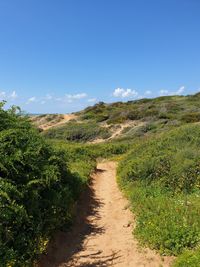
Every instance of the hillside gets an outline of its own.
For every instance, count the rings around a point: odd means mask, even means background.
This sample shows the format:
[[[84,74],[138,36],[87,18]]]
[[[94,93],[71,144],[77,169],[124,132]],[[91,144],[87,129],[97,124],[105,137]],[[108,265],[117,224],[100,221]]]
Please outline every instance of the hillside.
[[[108,266],[113,263],[117,266],[123,266],[121,259],[131,266],[153,266],[199,267],[200,225],[199,201],[200,193],[200,155],[199,151],[200,139],[200,94],[188,96],[171,96],[108,104],[102,102],[74,114],[39,115],[30,118],[22,116],[15,107],[7,111],[3,110],[3,102],[0,108],[1,121],[0,136],[1,140],[0,151],[1,160],[0,167],[0,205],[1,209],[0,236],[0,265],[4,267],[51,266],[87,266]],[[111,238],[118,241],[111,243]],[[105,240],[107,246],[102,246]],[[124,199],[123,194],[128,200]]]
[[[200,94],[199,94],[187,96],[169,96],[152,99],[143,99],[134,101],[130,101],[125,103],[119,102],[108,104],[101,102],[75,114],[61,115],[44,115],[38,116],[32,119],[35,125],[45,131],[45,135],[51,138],[60,139],[68,141],[86,142],[85,141],[96,143],[103,142],[118,138],[124,139],[128,139],[166,131],[185,124],[199,122],[200,120]]]
[[[199,164],[200,156],[198,150],[200,139],[200,93],[188,96],[169,96],[152,99],[145,99],[134,101],[106,104],[102,102],[76,113],[76,119],[57,127],[53,127],[41,133],[60,146],[72,144],[77,150],[82,149],[91,153],[96,158],[105,158],[114,157],[119,161],[118,174],[118,182],[121,188],[127,196],[137,219],[134,234],[143,245],[160,251],[161,255],[180,255],[185,249],[197,248],[200,240],[199,206],[198,201],[200,184],[199,183]],[[183,254],[176,262],[175,266],[198,266],[198,260],[199,254],[198,250],[193,252]]]

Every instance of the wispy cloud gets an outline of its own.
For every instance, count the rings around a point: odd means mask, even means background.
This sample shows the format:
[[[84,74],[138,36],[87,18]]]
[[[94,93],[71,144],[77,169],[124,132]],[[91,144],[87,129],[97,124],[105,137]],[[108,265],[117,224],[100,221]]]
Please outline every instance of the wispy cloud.
[[[171,91],[164,89],[163,89],[159,91],[159,95],[161,96],[170,95],[168,96],[173,95],[179,95],[183,94],[183,93],[185,90],[185,86],[181,86],[177,91]]]
[[[17,91],[13,91],[9,96],[9,98],[14,99],[16,99],[18,96],[16,92]]]
[[[32,97],[31,97],[27,100],[26,104],[30,104],[31,103],[36,102],[36,97],[34,96]]]
[[[44,98],[45,100],[49,100],[53,99],[53,96],[51,94],[47,94]]]
[[[152,93],[152,91],[148,90],[146,90],[144,94],[147,95],[151,95]]]
[[[66,95],[59,97],[61,96],[56,96],[49,94],[46,95],[42,97],[37,97],[37,98],[34,96],[27,99],[26,104],[30,104],[36,102],[43,105],[48,103],[49,101],[54,102],[54,101],[64,103],[71,103],[75,101],[83,99],[87,97],[87,94],[85,93],[80,93],[76,94],[64,94]]]
[[[116,97],[123,98],[136,97],[138,96],[138,92],[135,90],[127,88],[128,89],[120,88],[116,88],[113,93],[113,96]]]
[[[98,100],[95,98],[91,98],[87,100],[87,102],[92,103],[96,102]]]
[[[185,86],[182,86],[173,94],[177,95],[181,95],[185,90]]]
[[[162,96],[170,94],[169,93],[169,91],[165,89],[163,89],[159,91],[159,95]]]
[[[70,100],[75,100],[82,99],[87,97],[87,94],[85,93],[79,93],[77,94],[66,94],[65,97]]]
[[[71,103],[75,101],[83,99],[87,97],[87,94],[85,93],[78,93],[76,94],[66,94],[62,97],[55,97],[54,99],[57,101],[67,103]]]
[[[0,91],[0,100],[13,100],[17,98],[18,96],[16,92],[17,91],[12,91],[11,93],[7,93],[4,91]]]
[[[0,99],[2,100],[6,100],[6,93],[4,91],[0,91]]]

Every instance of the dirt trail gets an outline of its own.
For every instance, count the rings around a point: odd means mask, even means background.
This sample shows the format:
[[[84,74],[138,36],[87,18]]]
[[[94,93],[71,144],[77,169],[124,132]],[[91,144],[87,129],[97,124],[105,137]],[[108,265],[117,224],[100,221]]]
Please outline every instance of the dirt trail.
[[[173,260],[169,257],[162,258],[151,249],[138,249],[137,241],[133,239],[132,231],[134,220],[133,216],[128,207],[128,201],[122,195],[116,183],[116,163],[112,162],[98,163],[98,171],[93,177],[91,184],[87,191],[82,197],[80,206],[78,208],[78,214],[77,219],[70,233],[57,233],[53,241],[49,246],[47,255],[42,257],[39,267],[70,267],[74,266],[81,267],[101,267],[105,266],[126,267],[168,267]]]

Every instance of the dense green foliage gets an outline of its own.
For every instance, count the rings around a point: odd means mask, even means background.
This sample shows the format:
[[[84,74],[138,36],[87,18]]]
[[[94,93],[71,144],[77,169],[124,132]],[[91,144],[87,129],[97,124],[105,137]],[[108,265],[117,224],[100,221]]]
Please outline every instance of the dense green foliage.
[[[199,267],[200,265],[200,249],[198,249],[194,251],[185,251],[175,262],[173,266],[174,267]]]
[[[133,148],[121,162],[118,171],[119,183],[124,189],[130,200],[134,211],[137,216],[137,224],[135,229],[135,233],[142,243],[147,244],[151,247],[159,250],[164,254],[171,254],[178,255],[186,248],[193,248],[199,244],[200,240],[200,205],[199,201],[200,193],[199,189],[200,185],[200,155],[199,151],[200,141],[200,125],[192,125],[188,126],[183,126],[172,131],[161,134],[160,136],[141,141],[134,144]]]
[[[95,123],[82,123],[70,122],[68,123],[67,123],[63,126],[55,127],[57,128],[52,128],[45,132],[44,133],[45,136],[49,138],[58,139],[68,141],[74,141],[79,142],[88,141],[92,141],[97,138],[101,138],[105,139],[111,136],[108,128],[104,128]]]
[[[14,108],[5,112],[1,105],[0,112],[0,176],[0,266],[14,266],[16,267],[29,266],[37,254],[41,252],[46,241],[56,228],[60,227],[69,222],[71,219],[73,207],[82,187],[83,181],[79,175],[73,174],[69,171],[67,164],[68,158],[65,152],[55,149],[40,136],[37,130],[32,127],[26,119],[17,115]]]

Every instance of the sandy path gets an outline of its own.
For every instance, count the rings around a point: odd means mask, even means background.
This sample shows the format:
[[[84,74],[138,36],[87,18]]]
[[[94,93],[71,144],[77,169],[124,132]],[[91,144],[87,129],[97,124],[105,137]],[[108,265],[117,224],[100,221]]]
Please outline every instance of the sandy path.
[[[134,219],[132,214],[128,208],[128,201],[122,195],[116,183],[116,163],[112,162],[105,162],[98,165],[98,171],[93,177],[91,185],[87,192],[82,197],[81,204],[78,208],[78,217],[73,228],[70,233],[58,233],[52,243],[49,247],[47,256],[43,256],[41,260],[40,267],[73,267],[71,266],[88,267],[112,266],[121,267],[165,267],[169,266],[172,259],[168,257],[162,258],[153,251],[146,249],[138,249],[137,241],[133,239],[132,230]]]

